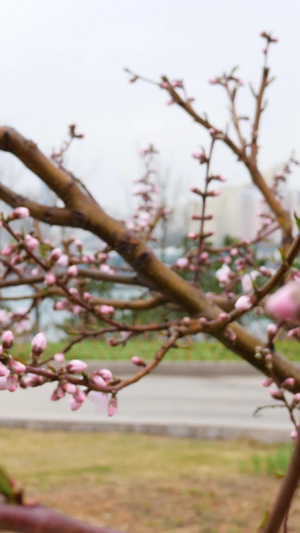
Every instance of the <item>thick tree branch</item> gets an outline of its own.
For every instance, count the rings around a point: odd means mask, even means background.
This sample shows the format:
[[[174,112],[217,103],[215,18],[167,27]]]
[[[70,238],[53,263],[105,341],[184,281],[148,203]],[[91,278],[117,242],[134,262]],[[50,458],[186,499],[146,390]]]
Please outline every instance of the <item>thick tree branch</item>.
[[[11,531],[21,533],[106,533],[119,533],[105,528],[94,526],[83,521],[78,521],[60,513],[42,506],[21,506],[5,504],[0,504],[0,526],[1,530]]]
[[[149,247],[135,236],[128,232],[123,225],[108,215],[72,181],[70,177],[50,162],[38,149],[35,144],[24,139],[18,134],[8,128],[0,128],[0,149],[9,150],[18,157],[60,196],[64,200],[67,207],[72,210],[74,221],[79,227],[83,227],[98,236],[123,257],[143,279],[151,280],[151,284],[156,291],[162,294],[169,300],[177,304],[191,316],[203,316],[210,320],[217,319],[221,309],[208,300],[201,289],[197,289],[181,278],[160,261]],[[212,334],[221,342],[261,371],[267,373],[262,362],[255,359],[256,346],[261,345],[260,341],[248,333],[239,324],[229,324],[231,328],[237,336],[236,340],[232,340],[225,331],[218,331]],[[300,390],[300,371],[282,357],[274,355],[274,370],[279,379],[283,380],[287,377],[294,377],[296,382],[295,389]]]
[[[32,201],[28,198],[14,192],[4,185],[0,183],[0,199],[4,201],[7,204],[14,208],[22,206],[27,207],[31,214],[31,216],[38,220],[54,225],[67,226],[72,226],[74,218],[71,211],[66,208],[61,208],[45,205]]]

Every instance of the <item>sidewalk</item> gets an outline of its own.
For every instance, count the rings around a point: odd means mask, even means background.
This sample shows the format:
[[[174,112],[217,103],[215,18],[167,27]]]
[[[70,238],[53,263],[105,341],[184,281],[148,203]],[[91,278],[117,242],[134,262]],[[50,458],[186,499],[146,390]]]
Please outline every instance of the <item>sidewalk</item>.
[[[44,430],[90,431],[128,431],[132,432],[204,439],[225,439],[248,438],[269,442],[278,442],[289,441],[289,434],[292,428],[287,414],[284,409],[265,409],[260,416],[253,417],[253,411],[259,406],[274,403],[267,390],[261,386],[262,376],[248,365],[232,368],[238,363],[198,363],[196,368],[187,363],[163,363],[164,371],[148,377],[120,392],[118,413],[112,418],[108,418],[106,413],[98,413],[93,403],[87,400],[78,411],[72,412],[69,407],[69,398],[55,402],[49,401],[54,385],[48,384],[38,388],[19,390],[14,393],[1,392],[0,415],[0,426],[34,428]],[[128,363],[104,363],[111,368],[116,375],[128,374],[129,370]],[[90,368],[102,368],[103,364],[91,363]],[[181,368],[181,376],[175,375],[180,369],[180,365],[185,365],[185,369]],[[168,370],[169,376],[162,375]],[[118,364],[127,366],[117,368]],[[194,377],[199,373],[203,377]]]

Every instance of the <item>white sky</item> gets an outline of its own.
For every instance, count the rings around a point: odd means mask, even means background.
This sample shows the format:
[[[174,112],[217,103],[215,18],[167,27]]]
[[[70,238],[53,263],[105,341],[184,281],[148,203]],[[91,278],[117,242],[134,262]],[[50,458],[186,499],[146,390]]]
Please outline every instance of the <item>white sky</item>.
[[[245,80],[258,81],[261,68],[263,40],[257,37],[261,30],[272,30],[281,41],[271,49],[271,67],[278,80],[269,89],[270,102],[263,122],[261,167],[267,169],[287,159],[294,147],[300,158],[300,64],[299,60],[300,40],[300,0],[43,0],[0,0],[0,35],[1,123],[13,126],[26,136],[33,139],[48,154],[62,142],[69,123],[75,122],[87,138],[78,142],[68,156],[71,169],[87,183],[102,204],[115,213],[127,203],[131,180],[137,178],[141,163],[136,152],[150,141],[155,143],[161,152],[161,167],[170,168],[174,179],[180,177],[186,185],[197,184],[201,171],[190,155],[201,144],[207,143],[207,134],[176,106],[166,106],[167,94],[145,83],[129,84],[123,66],[146,76],[156,78],[162,74],[185,79],[190,94],[196,97],[196,108],[207,112],[216,125],[223,126],[226,119],[225,99],[220,88],[208,86],[207,79],[240,64],[240,75]],[[235,183],[246,175],[225,148],[215,160],[215,171],[221,172]],[[18,167],[8,161],[12,156],[0,153],[1,180],[18,174]],[[253,104],[244,87],[240,114],[248,114]],[[29,187],[31,182],[28,174],[26,180]]]

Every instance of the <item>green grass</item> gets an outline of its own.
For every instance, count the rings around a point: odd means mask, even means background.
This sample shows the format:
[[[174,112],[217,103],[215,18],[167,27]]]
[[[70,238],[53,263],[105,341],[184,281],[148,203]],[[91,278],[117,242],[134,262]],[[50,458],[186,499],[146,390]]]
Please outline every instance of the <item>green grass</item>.
[[[147,360],[153,357],[157,349],[162,345],[158,340],[144,340],[132,339],[127,345],[112,347],[102,341],[87,340],[75,345],[67,354],[68,359],[78,358],[82,359],[103,360],[129,360],[132,356],[136,355]],[[179,347],[171,349],[167,355],[165,360],[182,361],[196,360],[209,361],[241,361],[241,359],[221,344],[216,342],[192,342],[189,344],[179,343]],[[296,362],[300,362],[300,353],[299,342],[288,340],[276,342],[276,348],[288,359]],[[17,346],[11,352],[26,360],[30,351],[30,343],[15,345]],[[61,351],[68,342],[54,342],[49,344],[45,353],[47,357]]]
[[[278,477],[282,477],[285,473],[287,469],[290,460],[292,448],[292,444],[280,446],[271,452],[266,455],[263,453],[255,453],[250,456],[246,461],[241,461],[240,465],[242,473],[249,473],[259,475],[274,475]]]

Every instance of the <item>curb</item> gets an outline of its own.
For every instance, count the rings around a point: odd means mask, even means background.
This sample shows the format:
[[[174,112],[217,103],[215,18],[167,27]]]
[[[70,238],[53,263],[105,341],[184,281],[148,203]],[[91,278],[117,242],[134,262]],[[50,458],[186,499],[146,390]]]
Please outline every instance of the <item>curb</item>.
[[[43,431],[91,432],[108,433],[130,433],[152,435],[156,435],[179,438],[185,438],[197,440],[227,440],[248,439],[268,443],[277,443],[290,442],[290,436],[288,430],[272,428],[264,429],[252,427],[247,427],[212,425],[189,425],[134,422],[118,422],[114,421],[102,422],[82,421],[60,420],[23,419],[23,418],[10,419],[2,418],[0,421],[0,427],[13,428],[19,428]]]
[[[244,362],[224,361],[217,362],[207,361],[164,361],[153,370],[153,375],[190,377],[206,377],[229,376],[253,376],[261,374],[257,369],[253,367],[248,363]],[[109,368],[115,376],[124,375],[129,376],[133,374],[137,371],[137,367],[129,361],[93,360],[87,360],[88,368],[91,371],[95,371],[101,368]]]

